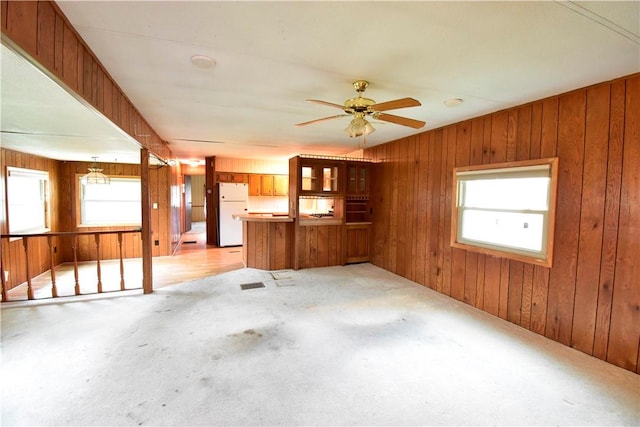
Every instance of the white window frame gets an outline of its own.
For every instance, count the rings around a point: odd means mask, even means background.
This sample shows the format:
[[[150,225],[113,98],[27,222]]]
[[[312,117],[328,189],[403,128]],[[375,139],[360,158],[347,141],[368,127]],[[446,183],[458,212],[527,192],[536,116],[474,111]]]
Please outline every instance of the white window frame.
[[[47,171],[29,169],[7,166],[6,171],[7,199],[7,218],[9,234],[24,234],[41,233],[49,231],[49,226],[50,222],[49,215],[49,175]],[[16,229],[14,225],[16,223],[15,218],[19,214],[15,209],[16,203],[13,203],[15,198],[12,197],[11,184],[12,177],[18,177],[27,178],[39,181],[40,193],[38,201],[33,201],[29,202],[30,205],[37,206],[38,212],[41,212],[41,216],[42,222],[30,227]]]
[[[141,177],[137,176],[127,176],[119,175],[115,176],[111,175],[109,177],[112,184],[84,184],[81,179],[83,175],[77,173],[76,177],[77,191],[77,217],[78,227],[85,227],[120,226],[141,226],[141,195],[139,194],[140,199],[137,200],[140,212],[140,221],[134,221],[116,218],[104,220],[92,220],[86,218],[86,212],[84,194],[84,186],[98,186],[111,185],[126,181],[133,182],[131,181],[138,182],[141,186]],[[105,210],[111,213],[118,212],[118,209],[113,209],[105,208]],[[109,201],[104,201],[105,205]]]
[[[558,158],[550,158],[497,164],[479,165],[454,168],[453,175],[453,184],[451,246],[467,250],[539,265],[546,267],[551,267],[553,263],[553,245],[555,230],[555,216],[557,192]],[[546,206],[534,208],[474,207],[463,206],[464,192],[469,190],[465,183],[474,180],[493,180],[521,178],[538,178],[548,177],[547,201]],[[542,222],[540,229],[541,246],[539,250],[503,244],[496,241],[480,239],[475,240],[463,237],[464,217],[465,211],[483,211],[489,214],[516,214],[541,216]],[[525,222],[525,228],[529,225]]]

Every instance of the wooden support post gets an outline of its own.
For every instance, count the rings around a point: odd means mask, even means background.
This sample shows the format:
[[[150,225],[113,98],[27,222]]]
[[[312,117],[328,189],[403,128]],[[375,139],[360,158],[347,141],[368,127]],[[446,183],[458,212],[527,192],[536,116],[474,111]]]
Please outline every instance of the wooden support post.
[[[142,225],[141,235],[142,241],[142,254],[143,274],[142,285],[144,294],[152,293],[152,241],[151,218],[150,183],[149,162],[149,150],[143,147],[140,152],[141,182],[141,203]]]
[[[122,241],[123,237],[122,232],[118,232],[117,236],[118,236],[119,255],[120,269],[120,290],[123,291],[125,290],[124,272],[123,253],[123,248]]]
[[[53,243],[53,236],[49,235],[47,238],[49,248],[50,262],[50,273],[52,285],[51,291],[52,293],[52,297],[54,298],[58,297],[57,286],[56,287],[55,267],[54,254],[55,249]]]
[[[0,278],[1,288],[0,292],[1,294],[2,302],[4,302],[8,301],[7,290],[7,285],[4,272],[4,264],[2,258],[2,254],[0,254],[0,274],[1,280]]]
[[[29,258],[29,244],[28,246],[29,238],[24,236],[22,239],[25,255],[25,263],[27,283],[27,296],[28,300],[34,300],[34,295],[32,287],[31,278]]]
[[[215,156],[205,157],[205,182],[206,218],[206,245],[217,245],[218,241],[217,212],[218,198],[215,177]]]
[[[73,238],[73,242],[72,246],[73,250],[74,277],[75,281],[75,285],[74,289],[75,291],[75,295],[80,295],[79,275],[78,266],[77,254],[78,240],[78,235],[74,235]]]
[[[100,252],[100,235],[99,233],[95,233],[94,238],[95,236],[96,252],[96,256],[97,278],[97,290],[98,294],[103,292],[102,286],[101,275]]]

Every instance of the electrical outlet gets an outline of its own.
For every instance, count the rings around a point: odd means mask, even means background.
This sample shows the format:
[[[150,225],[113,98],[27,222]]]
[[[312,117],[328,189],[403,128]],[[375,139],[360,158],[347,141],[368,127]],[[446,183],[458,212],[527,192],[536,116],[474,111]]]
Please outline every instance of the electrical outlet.
[[[159,240],[155,240],[154,243],[155,246],[159,246]]]
[[[9,280],[9,271],[5,270],[4,272],[4,276],[5,282],[8,282]]]

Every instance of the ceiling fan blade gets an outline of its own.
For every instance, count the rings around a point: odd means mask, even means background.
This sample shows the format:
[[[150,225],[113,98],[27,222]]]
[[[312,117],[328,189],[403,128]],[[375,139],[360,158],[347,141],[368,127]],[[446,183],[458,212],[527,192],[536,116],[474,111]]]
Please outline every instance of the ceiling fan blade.
[[[410,127],[417,129],[422,128],[426,123],[423,121],[393,115],[384,113],[379,113],[374,115],[374,118],[380,120],[397,124]]]
[[[296,124],[293,126],[300,127],[321,122],[341,117],[349,116],[349,114],[340,114],[338,115],[332,116],[318,119],[306,122]]]
[[[378,103],[373,105],[368,108],[373,111],[384,111],[402,108],[410,107],[421,106],[421,104],[418,100],[411,98],[404,98],[380,103]]]
[[[344,109],[344,106],[342,105],[329,102],[320,100],[307,99],[306,101],[328,106],[341,109],[341,110]]]

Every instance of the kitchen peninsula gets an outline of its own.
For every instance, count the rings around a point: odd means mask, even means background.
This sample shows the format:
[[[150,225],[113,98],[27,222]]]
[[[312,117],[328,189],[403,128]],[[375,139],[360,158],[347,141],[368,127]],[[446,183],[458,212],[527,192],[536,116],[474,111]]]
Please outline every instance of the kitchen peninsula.
[[[339,157],[325,157],[300,155],[289,160],[289,213],[253,213],[234,215],[235,219],[243,222],[243,261],[246,267],[266,270],[295,269],[343,265],[356,262],[365,262],[369,260],[369,237],[372,212],[369,203],[369,184],[372,166],[370,162],[362,159],[351,159]]]
[[[293,228],[294,219],[285,214],[284,215],[265,213],[245,214],[235,215],[234,219],[242,221],[243,235],[242,257],[246,267],[267,270],[274,270],[287,269],[292,267],[291,261]]]

